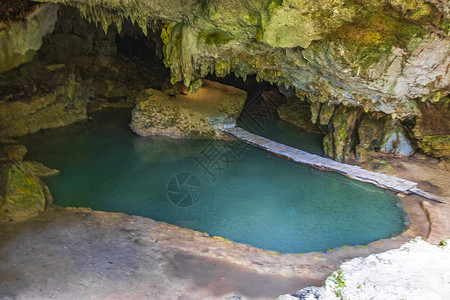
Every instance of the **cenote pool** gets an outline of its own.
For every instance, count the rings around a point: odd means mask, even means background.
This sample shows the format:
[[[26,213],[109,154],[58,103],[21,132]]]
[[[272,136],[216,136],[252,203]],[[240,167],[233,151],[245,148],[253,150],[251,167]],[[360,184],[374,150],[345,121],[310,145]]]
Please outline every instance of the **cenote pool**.
[[[221,141],[170,139],[161,137],[145,138],[137,136],[128,129],[129,112],[114,112],[93,113],[92,119],[61,128],[47,130],[23,137],[21,141],[30,149],[26,159],[39,161],[62,172],[58,175],[44,179],[50,188],[57,206],[89,207],[99,210],[139,215],[219,236],[260,248],[287,253],[321,251],[345,245],[363,245],[379,239],[394,236],[406,229],[406,216],[393,194],[369,184],[357,182],[338,174],[318,171],[272,155],[262,150],[238,141],[225,142]],[[310,145],[306,140],[297,143],[305,146],[305,150],[320,150],[320,139],[313,138]],[[294,135],[290,131],[299,129],[282,124],[281,128],[288,137]]]

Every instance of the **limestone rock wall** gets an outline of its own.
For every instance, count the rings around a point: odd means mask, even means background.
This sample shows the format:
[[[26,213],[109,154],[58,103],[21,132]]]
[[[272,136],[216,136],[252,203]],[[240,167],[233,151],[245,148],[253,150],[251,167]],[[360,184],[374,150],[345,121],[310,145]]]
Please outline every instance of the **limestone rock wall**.
[[[41,129],[63,126],[79,120],[87,118],[86,104],[90,94],[90,90],[86,82],[83,81],[73,73],[67,73],[63,65],[42,65],[38,63],[33,63],[0,75],[0,93],[2,97],[0,100],[0,136],[6,137],[17,136],[35,132]]]
[[[87,110],[97,110],[106,107],[133,107],[137,94],[145,88],[161,86],[168,76],[161,62],[148,61],[144,64],[139,57],[122,55],[117,48],[116,32],[104,33],[102,29],[82,19],[77,10],[69,7],[60,7],[54,4],[46,4],[39,7],[21,23],[24,27],[43,26],[53,20],[51,31],[44,37],[40,36],[37,55],[31,56],[32,60],[5,72],[0,72],[0,136],[6,137],[17,136],[35,132],[41,129],[63,126],[87,118]],[[33,15],[38,13],[39,9],[51,9],[57,20],[51,18],[43,20]],[[135,36],[135,27],[128,23],[124,25],[123,35],[132,41]],[[0,39],[0,49],[9,49],[10,45]],[[9,31],[8,27],[3,31],[20,40],[16,35]],[[20,50],[19,45],[13,44],[13,49]],[[16,63],[23,62],[17,58]],[[141,32],[136,36],[144,36]]]
[[[293,90],[299,100],[305,99],[310,105],[312,118],[319,116],[319,120],[314,120],[325,133],[324,148],[329,155],[338,159],[346,159],[354,151],[358,157],[364,157],[365,153],[381,146],[396,120],[404,121],[409,118],[420,118],[423,114],[420,103],[442,103],[450,91],[450,70],[449,3],[443,0],[388,0],[352,1],[346,0],[320,1],[288,0],[240,1],[210,0],[204,1],[186,0],[168,1],[156,0],[89,0],[40,0],[44,2],[59,2],[77,7],[85,18],[100,25],[106,32],[114,27],[120,32],[125,18],[139,24],[145,34],[152,32],[160,33],[163,44],[164,63],[170,68],[172,83],[182,82],[193,92],[197,91],[203,77],[211,73],[219,77],[232,73],[245,79],[249,74],[256,75],[258,79],[275,83],[280,87]],[[409,135],[420,144],[422,137]]]
[[[10,23],[0,23],[0,73],[10,70],[24,63],[30,62],[34,57],[42,45],[44,36],[52,32],[56,23],[57,17],[58,6],[53,4],[46,4],[35,8],[27,17],[25,21],[17,21]]]
[[[244,77],[249,74],[257,74],[260,79],[295,88],[299,94],[306,94],[311,101],[329,101],[362,107],[366,110],[379,111],[399,117],[417,114],[414,98],[432,98],[436,100],[448,93],[450,78],[448,71],[450,42],[448,35],[448,3],[444,1],[414,1],[391,0],[387,1],[306,1],[296,0],[274,1],[176,1],[169,4],[161,0],[121,1],[100,1],[44,0],[70,4],[78,7],[87,18],[100,22],[106,30],[111,23],[121,27],[121,18],[128,17],[138,22],[145,31],[151,28],[160,30],[165,46],[164,51],[165,63],[171,70],[174,82],[183,81],[188,86],[195,85],[200,78],[211,73],[222,76],[231,72]],[[161,29],[158,24],[164,24]]]

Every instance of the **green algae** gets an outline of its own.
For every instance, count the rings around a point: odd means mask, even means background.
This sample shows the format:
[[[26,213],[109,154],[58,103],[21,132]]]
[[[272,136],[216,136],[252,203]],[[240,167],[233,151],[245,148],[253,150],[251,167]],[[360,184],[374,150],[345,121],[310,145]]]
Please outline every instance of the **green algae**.
[[[434,135],[432,136],[426,136],[419,140],[418,143],[419,147],[425,154],[440,158],[445,158],[450,159],[450,135]]]
[[[203,44],[210,45],[212,44],[216,46],[219,46],[227,43],[233,38],[232,35],[226,32],[217,30],[213,30],[215,31],[203,32],[199,33],[199,37],[198,41]]]
[[[3,204],[0,208],[0,219],[18,221],[37,215],[45,210],[46,199],[43,186],[35,173],[37,171],[31,162],[18,162],[9,166],[6,171],[6,179],[5,196],[3,200]]]

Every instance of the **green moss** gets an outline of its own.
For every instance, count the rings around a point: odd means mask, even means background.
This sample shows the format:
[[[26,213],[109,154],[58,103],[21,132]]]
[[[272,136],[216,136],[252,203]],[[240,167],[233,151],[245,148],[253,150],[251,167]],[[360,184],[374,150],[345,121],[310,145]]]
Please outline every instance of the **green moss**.
[[[329,34],[327,38],[331,40],[339,41],[345,44],[349,49],[348,62],[358,68],[357,73],[364,72],[371,66],[377,63],[383,57],[389,54],[393,46],[406,49],[408,42],[414,37],[422,37],[426,33],[425,29],[412,23],[409,21],[401,18],[396,11],[389,9],[382,9],[380,8],[374,11],[370,10],[364,11],[359,17],[350,22],[346,23],[336,31]]]
[[[450,19],[444,18],[443,19],[439,25],[440,28],[444,30],[447,36],[449,35],[450,29]]]
[[[161,35],[160,36],[164,45],[167,45],[169,41],[171,32],[171,24],[168,24],[164,25],[161,31]]]
[[[268,7],[270,11],[272,11],[282,6],[284,1],[285,0],[270,0],[269,3]]]
[[[232,35],[226,32],[218,30],[217,30],[212,31],[199,33],[199,42],[208,45],[214,45],[219,46],[228,43],[231,39],[232,41]]]
[[[440,158],[450,158],[450,135],[435,135],[431,136],[426,136],[422,139],[418,141],[419,147],[423,150],[425,154]]]
[[[231,73],[231,68],[230,64],[226,61],[216,60],[215,63],[215,72],[216,76],[221,77],[223,77]]]
[[[255,38],[257,42],[261,42],[263,35],[263,29],[262,27],[258,27]]]
[[[249,22],[254,25],[259,26],[261,23],[261,16],[260,12],[256,11],[250,11],[248,18]]]
[[[0,218],[3,219],[16,221],[25,219],[32,216],[35,216],[44,211],[46,201],[43,186],[35,173],[36,169],[31,162],[17,162],[19,163],[12,164],[7,172],[7,180],[5,194],[4,204],[0,209]]]
[[[346,287],[344,275],[342,270],[340,270],[336,273],[338,274],[333,274],[331,278],[335,284],[335,286],[334,288],[336,296],[340,298],[341,299],[345,299],[344,295],[342,293],[342,289]]]

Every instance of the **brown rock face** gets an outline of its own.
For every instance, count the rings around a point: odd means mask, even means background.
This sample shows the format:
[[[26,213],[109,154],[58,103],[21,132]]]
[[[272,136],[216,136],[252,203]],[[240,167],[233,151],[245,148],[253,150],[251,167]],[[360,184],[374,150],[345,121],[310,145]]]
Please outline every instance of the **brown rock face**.
[[[425,154],[439,158],[450,159],[450,98],[445,97],[443,101],[435,103],[423,102],[418,102],[421,114],[417,119],[416,125],[412,131],[414,136],[418,142],[418,146]]]

